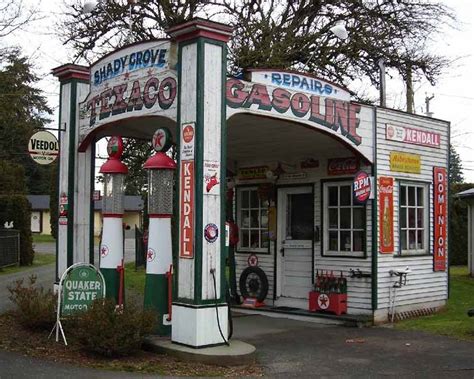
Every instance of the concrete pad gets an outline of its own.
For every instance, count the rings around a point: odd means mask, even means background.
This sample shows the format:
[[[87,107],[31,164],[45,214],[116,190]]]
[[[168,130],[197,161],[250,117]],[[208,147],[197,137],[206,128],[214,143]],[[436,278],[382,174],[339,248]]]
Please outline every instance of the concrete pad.
[[[170,355],[184,361],[190,361],[208,364],[227,366],[247,365],[255,363],[256,349],[253,345],[237,340],[230,340],[230,346],[225,345],[205,348],[192,348],[172,343],[170,340],[155,336],[149,336],[144,343],[147,350]]]

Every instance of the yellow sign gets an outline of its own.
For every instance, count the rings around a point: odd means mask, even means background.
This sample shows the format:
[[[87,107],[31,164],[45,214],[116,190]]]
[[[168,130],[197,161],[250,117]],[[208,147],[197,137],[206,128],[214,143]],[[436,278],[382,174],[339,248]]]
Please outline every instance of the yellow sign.
[[[239,168],[238,173],[238,178],[241,180],[264,179],[266,178],[266,172],[269,170],[268,166],[259,166],[255,167],[251,167]]]
[[[400,152],[390,152],[390,169],[391,171],[411,173],[415,173],[419,174],[421,169],[421,160],[420,155]]]

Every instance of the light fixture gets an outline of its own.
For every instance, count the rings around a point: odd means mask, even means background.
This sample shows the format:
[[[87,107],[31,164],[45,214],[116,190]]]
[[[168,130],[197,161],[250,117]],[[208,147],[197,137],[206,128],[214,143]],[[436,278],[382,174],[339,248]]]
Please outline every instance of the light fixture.
[[[346,29],[343,21],[338,21],[335,26],[331,27],[330,30],[335,36],[342,40],[344,40],[348,38],[348,33]]]

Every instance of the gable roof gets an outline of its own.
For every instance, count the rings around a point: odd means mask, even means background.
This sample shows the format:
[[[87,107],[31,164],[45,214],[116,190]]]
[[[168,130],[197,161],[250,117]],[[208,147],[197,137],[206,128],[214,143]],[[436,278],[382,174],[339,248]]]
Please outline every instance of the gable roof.
[[[474,198],[474,188],[473,188],[457,193],[456,196],[462,198]]]

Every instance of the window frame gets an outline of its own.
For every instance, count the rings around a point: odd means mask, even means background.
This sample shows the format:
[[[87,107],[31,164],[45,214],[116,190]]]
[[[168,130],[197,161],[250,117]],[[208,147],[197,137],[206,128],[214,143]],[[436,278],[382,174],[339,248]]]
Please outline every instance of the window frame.
[[[430,239],[431,225],[430,221],[431,199],[431,182],[404,180],[399,180],[398,185],[398,215],[397,219],[398,225],[398,252],[397,257],[424,256],[432,255],[430,244]],[[408,233],[411,228],[409,227],[408,212],[406,214],[407,221],[406,226],[402,231],[401,215],[403,207],[401,201],[402,191],[402,187],[409,187],[422,188],[424,192],[423,197],[424,203],[423,210],[424,224],[423,222],[424,238],[424,249],[402,249],[402,233],[404,232]],[[408,209],[413,207],[415,208],[415,218],[417,214],[416,209],[419,208],[417,204],[417,197],[415,194],[415,206],[408,205],[408,193],[406,197],[407,204],[404,206]],[[416,235],[416,231],[419,230],[415,219],[415,237]],[[409,244],[408,238],[407,234],[407,244]]]
[[[367,230],[367,203],[359,204],[354,200],[352,189],[352,181],[348,178],[341,178],[339,179],[331,179],[321,180],[321,215],[322,225],[321,252],[321,256],[328,257],[344,258],[365,259],[367,258],[368,235]],[[361,251],[336,251],[328,249],[329,245],[329,187],[336,186],[340,188],[342,186],[349,186],[351,189],[351,202],[350,206],[351,212],[351,226],[349,230],[351,231],[351,245],[353,245],[353,232],[362,230],[364,233],[364,249]],[[354,207],[360,208],[364,209],[365,218],[363,224],[363,229],[353,228],[353,211]],[[338,226],[337,230],[340,231],[340,218],[338,215]],[[340,209],[341,205],[339,203],[336,208]]]
[[[268,233],[268,222],[266,227],[261,227],[261,211],[266,209],[268,218],[268,208],[263,205],[261,200],[258,196],[258,185],[253,186],[242,186],[236,187],[236,221],[239,228],[239,240],[238,244],[236,248],[236,253],[244,253],[271,254],[270,249],[270,240],[268,240],[268,247],[242,247],[242,242],[243,230],[257,230],[260,232],[259,237],[261,244],[261,234],[263,231]],[[258,228],[250,228],[252,227],[244,228],[242,226],[243,222],[242,217],[242,192],[254,191],[257,192],[257,196],[259,200],[258,215],[259,213],[259,224],[260,224]],[[256,208],[252,208],[249,203],[249,208],[243,208],[249,211],[258,209]]]

